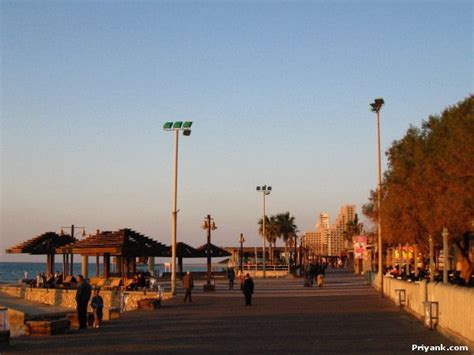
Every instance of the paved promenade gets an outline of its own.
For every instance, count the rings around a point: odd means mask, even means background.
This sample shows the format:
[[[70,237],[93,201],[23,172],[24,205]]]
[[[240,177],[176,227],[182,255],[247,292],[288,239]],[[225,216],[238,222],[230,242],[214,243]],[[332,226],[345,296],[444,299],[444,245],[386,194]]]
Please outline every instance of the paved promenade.
[[[254,300],[252,307],[245,307],[243,296],[239,290],[228,291],[224,282],[219,283],[217,292],[203,294],[201,283],[196,285],[193,303],[182,303],[182,293],[156,311],[138,311],[126,313],[121,319],[105,324],[102,328],[45,338],[25,337],[14,339],[8,353],[90,353],[94,354],[117,353],[205,354],[320,354],[343,353],[349,354],[363,352],[390,354],[412,353],[412,344],[423,345],[456,345],[438,333],[424,328],[421,322],[400,310],[370,287],[365,285],[363,279],[345,271],[329,270],[324,288],[304,288],[301,279],[256,279]]]

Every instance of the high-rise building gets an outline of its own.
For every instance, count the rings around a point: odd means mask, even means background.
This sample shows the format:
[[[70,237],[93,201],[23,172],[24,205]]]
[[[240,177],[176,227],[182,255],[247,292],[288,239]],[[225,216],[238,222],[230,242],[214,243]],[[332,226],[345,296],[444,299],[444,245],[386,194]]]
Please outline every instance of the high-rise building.
[[[322,213],[318,216],[315,231],[307,232],[304,235],[306,246],[312,249],[312,250],[316,255],[325,256],[340,256],[343,252],[345,248],[345,236],[348,230],[347,224],[355,219],[355,215],[356,205],[342,205],[338,215],[334,224],[330,225],[330,218],[328,213]]]

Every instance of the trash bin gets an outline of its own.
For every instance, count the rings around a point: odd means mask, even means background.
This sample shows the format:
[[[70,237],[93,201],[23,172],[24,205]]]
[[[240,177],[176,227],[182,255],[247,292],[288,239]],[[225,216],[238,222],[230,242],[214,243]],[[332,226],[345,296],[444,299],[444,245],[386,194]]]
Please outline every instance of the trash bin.
[[[8,318],[8,312],[7,314],[8,309],[3,307],[0,307],[0,351],[2,351],[6,349],[9,344],[10,340],[10,328]]]

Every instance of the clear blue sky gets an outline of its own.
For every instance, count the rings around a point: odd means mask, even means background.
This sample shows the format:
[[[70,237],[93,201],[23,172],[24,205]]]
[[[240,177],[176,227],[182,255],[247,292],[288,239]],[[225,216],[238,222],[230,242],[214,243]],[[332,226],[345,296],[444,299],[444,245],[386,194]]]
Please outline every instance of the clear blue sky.
[[[378,96],[387,102],[382,111],[382,142],[384,150],[410,127],[473,93],[473,6],[471,1],[359,1],[265,2],[15,1],[2,1],[1,6],[1,223],[0,260],[21,260],[4,254],[4,249],[28,238],[70,224],[86,226],[88,231],[130,227],[168,244],[170,240],[172,164],[172,134],[162,131],[163,121],[194,120],[192,136],[180,138],[179,201],[178,239],[196,246],[205,243],[205,232],[200,229],[201,220],[208,213],[214,216],[219,229],[213,233],[213,241],[220,245],[237,245],[239,233],[244,232],[250,245],[260,244],[256,223],[262,212],[262,199],[254,187],[263,184],[273,185],[274,192],[267,199],[267,214],[291,211],[301,232],[313,229],[318,213],[329,212],[333,220],[340,205],[352,202],[360,208],[376,184],[375,118],[367,106]]]

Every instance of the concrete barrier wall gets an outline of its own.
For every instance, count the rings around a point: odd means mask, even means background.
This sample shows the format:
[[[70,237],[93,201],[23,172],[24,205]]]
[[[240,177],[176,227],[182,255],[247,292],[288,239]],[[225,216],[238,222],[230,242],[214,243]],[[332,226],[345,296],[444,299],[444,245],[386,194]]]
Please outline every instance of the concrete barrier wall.
[[[474,346],[474,289],[439,283],[430,283],[428,286],[428,301],[439,301],[439,326],[454,333],[452,334],[461,338],[465,338],[471,342],[471,350]]]
[[[447,284],[437,283],[431,283],[424,281],[418,283],[400,280],[389,277],[384,277],[384,294],[396,303],[398,298],[397,289],[404,289],[406,293],[406,298],[405,309],[420,319],[424,319],[424,309],[423,302],[428,301],[438,302],[439,306],[439,318],[437,326],[441,332],[462,342],[472,348],[474,347],[474,289]],[[373,283],[376,288],[379,285],[377,277],[375,277]]]

